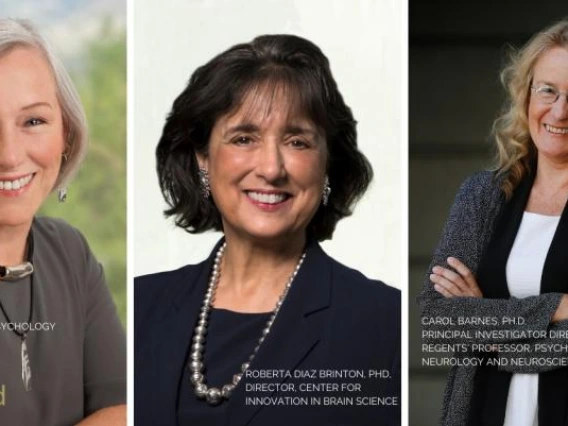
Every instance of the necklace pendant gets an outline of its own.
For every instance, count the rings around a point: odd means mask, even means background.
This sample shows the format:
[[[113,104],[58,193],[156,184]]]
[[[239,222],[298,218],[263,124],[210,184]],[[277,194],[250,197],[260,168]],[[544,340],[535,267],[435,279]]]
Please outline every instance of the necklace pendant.
[[[22,373],[22,379],[25,390],[28,392],[32,390],[31,383],[32,375],[31,370],[28,353],[26,340],[24,336],[21,343],[21,351]]]
[[[9,267],[0,265],[0,280],[7,281],[16,281],[21,279],[32,274],[34,270],[33,265],[29,261],[22,264],[14,266]]]
[[[206,399],[209,404],[213,406],[217,405],[222,402],[223,397],[222,395],[222,391],[217,388],[212,387],[214,388],[209,388],[206,395]]]

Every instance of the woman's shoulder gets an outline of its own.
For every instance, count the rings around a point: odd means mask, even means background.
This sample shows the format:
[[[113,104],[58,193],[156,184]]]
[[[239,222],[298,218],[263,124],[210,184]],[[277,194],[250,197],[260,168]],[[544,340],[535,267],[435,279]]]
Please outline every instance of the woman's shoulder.
[[[73,264],[79,261],[86,261],[93,257],[87,242],[84,236],[78,229],[64,221],[63,219],[47,217],[36,217],[32,224],[32,228],[35,250],[39,256],[54,256],[65,260]]]
[[[356,302],[359,307],[364,306],[385,308],[390,311],[400,309],[401,294],[400,290],[389,285],[380,280],[370,279],[359,271],[344,265],[336,260],[331,258],[334,277],[333,282],[334,292],[337,300],[342,300],[351,305]]]
[[[348,336],[353,345],[360,345],[361,349],[367,351],[369,356],[376,357],[375,361],[382,358],[396,355],[399,350],[401,326],[401,290],[388,285],[381,281],[368,278],[361,272],[333,260],[332,273],[331,301],[332,323],[339,321],[341,325],[334,328],[334,334],[343,338]]]
[[[196,286],[203,267],[205,267],[206,261],[197,264],[193,265],[187,265],[177,269],[168,271],[153,273],[139,276],[134,278],[134,306],[136,307],[134,315],[135,332],[136,338],[141,340],[145,339],[148,328],[161,318],[167,315],[174,303],[182,299]]]
[[[147,304],[153,305],[155,301],[161,299],[165,294],[180,291],[195,283],[206,261],[196,264],[187,265],[174,270],[160,272],[137,276],[134,280],[134,288],[135,304],[138,308]]]
[[[91,250],[87,241],[83,235],[78,229],[59,218],[41,217],[36,217],[32,224],[33,246],[34,244],[33,254],[34,264],[43,269],[44,277],[48,282],[56,281],[68,288],[75,288],[82,296],[86,298],[95,293],[91,290],[104,287],[105,280],[102,266]]]
[[[81,244],[84,242],[84,238],[80,232],[74,227],[62,219],[49,217],[36,217],[33,222],[32,227],[34,234],[34,238],[38,237],[43,238],[47,237],[49,240],[57,242],[57,241],[64,240],[73,243]]]
[[[180,284],[185,286],[192,285],[196,280],[203,269],[212,262],[213,253],[216,253],[223,240],[219,240],[215,245],[211,254],[205,259],[200,262],[193,264],[189,264],[170,270],[155,272],[139,275],[134,278],[134,285],[135,293],[143,293],[152,292],[154,287],[162,289]]]
[[[173,270],[163,271],[138,276],[134,279],[136,291],[142,291],[146,290],[150,287],[155,286],[163,287],[169,285],[173,285],[187,279],[197,275],[206,261],[200,263],[187,265],[181,267]]]
[[[501,195],[501,185],[504,175],[491,170],[483,170],[469,175],[462,183],[458,192],[458,197],[470,199],[476,201],[491,198],[498,199]]]
[[[167,271],[153,272],[154,273],[139,275],[133,279],[136,285],[145,286],[151,285],[158,282],[161,285],[170,283],[174,283],[192,276],[200,272],[207,260],[205,260],[199,263],[189,265],[185,265],[181,267]]]

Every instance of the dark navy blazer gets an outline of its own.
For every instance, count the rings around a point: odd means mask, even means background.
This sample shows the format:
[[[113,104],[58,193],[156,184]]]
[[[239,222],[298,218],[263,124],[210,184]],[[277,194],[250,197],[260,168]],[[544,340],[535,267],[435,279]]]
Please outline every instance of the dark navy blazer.
[[[316,242],[308,246],[306,258],[273,325],[269,336],[261,346],[251,366],[251,370],[327,371],[351,370],[365,372],[366,379],[327,380],[330,382],[350,382],[362,385],[360,392],[341,392],[340,396],[352,399],[337,400],[325,406],[324,397],[338,394],[318,393],[322,405],[296,406],[255,405],[246,403],[246,384],[255,380],[244,376],[228,402],[227,426],[322,425],[353,425],[400,426],[400,292],[378,281],[369,280],[357,271],[347,268],[326,255]],[[176,426],[178,394],[181,380],[187,372],[186,365],[192,333],[206,290],[214,256],[214,252],[206,261],[174,271],[143,276],[135,279],[135,426]],[[378,378],[369,378],[369,371],[387,370]],[[277,383],[294,381],[289,379],[276,379]],[[322,380],[310,380],[315,384]]]

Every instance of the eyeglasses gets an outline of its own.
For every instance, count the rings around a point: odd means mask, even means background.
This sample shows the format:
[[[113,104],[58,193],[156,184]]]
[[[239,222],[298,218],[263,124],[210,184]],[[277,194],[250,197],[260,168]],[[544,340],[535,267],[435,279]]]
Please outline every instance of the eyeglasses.
[[[566,96],[566,100],[568,103],[568,91],[560,91],[553,87],[546,85],[542,85],[540,86],[531,86],[531,89],[534,90],[537,100],[545,104],[553,104],[559,99],[560,95]]]

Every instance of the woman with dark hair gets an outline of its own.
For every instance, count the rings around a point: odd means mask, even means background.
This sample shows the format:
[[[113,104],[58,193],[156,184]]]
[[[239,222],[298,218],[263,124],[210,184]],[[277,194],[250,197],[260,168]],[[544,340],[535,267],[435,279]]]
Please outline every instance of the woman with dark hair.
[[[515,53],[501,76],[509,96],[505,111],[495,122],[494,131],[498,154],[497,170],[478,173],[467,179],[457,195],[427,277],[421,297],[423,321],[433,333],[447,331],[449,323],[454,324],[452,338],[429,338],[431,343],[442,343],[461,348],[454,359],[457,365],[452,368],[447,384],[441,424],[448,426],[479,425],[512,426],[563,426],[568,424],[568,372],[566,342],[568,324],[568,20],[563,20],[534,36],[522,49]],[[477,360],[476,365],[458,364],[466,358]]]
[[[399,425],[400,292],[333,261],[317,243],[331,237],[338,221],[348,215],[371,181],[372,169],[357,147],[355,122],[332,77],[327,59],[315,44],[292,35],[268,35],[228,49],[194,72],[188,85],[174,103],[156,151],[160,186],[169,207],[165,214],[174,217],[177,225],[190,233],[218,230],[224,235],[206,261],[174,271],[140,277],[135,282],[136,383],[136,425],[206,424],[211,425],[340,424]],[[353,396],[353,404],[330,397]],[[369,371],[384,370],[381,377]],[[355,385],[348,394],[347,381]]]

